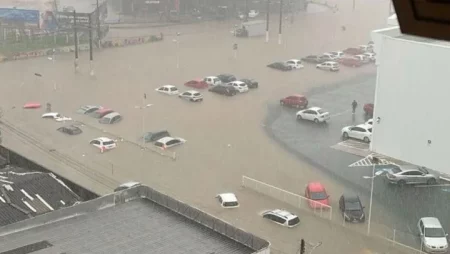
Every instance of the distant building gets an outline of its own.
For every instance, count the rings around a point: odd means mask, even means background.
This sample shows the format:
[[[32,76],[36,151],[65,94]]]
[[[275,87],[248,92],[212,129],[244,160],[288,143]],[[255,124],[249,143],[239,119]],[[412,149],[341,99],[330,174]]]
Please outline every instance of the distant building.
[[[18,253],[26,248],[42,253],[73,253],[77,254],[94,253],[116,253],[143,254],[147,253],[198,254],[218,253],[227,254],[248,254],[253,253],[270,254],[270,243],[258,237],[246,232],[190,206],[145,186],[138,186],[107,195],[90,201],[73,206],[0,228],[0,249],[9,253]]]

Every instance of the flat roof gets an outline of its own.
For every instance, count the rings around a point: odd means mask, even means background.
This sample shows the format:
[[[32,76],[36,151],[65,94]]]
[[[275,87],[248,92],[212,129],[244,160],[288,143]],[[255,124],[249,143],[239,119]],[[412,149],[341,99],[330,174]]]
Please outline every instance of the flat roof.
[[[399,39],[417,42],[441,46],[448,47],[450,46],[450,42],[428,38],[410,35],[401,33],[400,28],[398,27],[391,27],[389,28],[376,30],[375,33],[380,33],[386,36]]]
[[[145,253],[198,254],[214,253],[233,254],[248,254],[267,250],[270,244],[266,241],[243,231],[207,214],[158,192],[146,186],[138,186],[111,194],[77,205],[0,228],[0,249],[4,251],[19,250],[25,246],[33,245],[43,249],[38,253],[133,253],[140,254]]]

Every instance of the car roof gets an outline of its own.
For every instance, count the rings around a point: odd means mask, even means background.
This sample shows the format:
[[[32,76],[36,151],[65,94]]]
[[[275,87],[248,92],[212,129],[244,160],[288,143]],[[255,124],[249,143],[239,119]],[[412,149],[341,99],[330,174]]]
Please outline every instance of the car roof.
[[[114,117],[118,115],[121,115],[117,112],[112,112],[104,116],[102,117],[104,118],[110,118]]]
[[[142,184],[140,182],[136,182],[130,181],[132,182],[127,182],[120,185],[119,187],[125,187],[130,188],[134,186]]]
[[[360,199],[358,195],[356,194],[349,193],[345,193],[341,196],[343,196],[345,201],[360,201]]]
[[[355,126],[356,127],[360,127],[365,129],[369,129],[373,127],[368,126],[365,124],[360,124]]]
[[[97,112],[102,113],[108,111],[112,111],[112,109],[108,108],[101,108],[96,111]]]
[[[277,209],[270,211],[274,214],[284,217],[288,220],[292,219],[297,217],[297,216],[285,210]]]
[[[235,76],[231,74],[223,73],[225,74],[220,74],[217,76],[222,76],[223,77],[228,76],[226,77]]]
[[[222,198],[223,203],[224,202],[236,202],[238,201],[235,195],[236,194],[230,193],[223,193],[221,194],[218,195]]]
[[[164,137],[156,141],[162,143],[166,143],[176,138],[170,137]]]
[[[47,113],[42,114],[44,115],[56,115],[60,113],[57,112],[49,112]]]
[[[161,87],[171,88],[175,87],[176,88],[174,85],[165,85]]]
[[[76,130],[81,129],[79,127],[72,125],[67,125],[69,126],[64,126],[64,128],[71,129],[72,130]]]
[[[333,64],[337,64],[337,62],[331,61],[325,61],[327,62],[323,62],[326,63]]]
[[[437,218],[433,217],[423,217],[421,219],[425,227],[430,228],[442,228],[442,226],[440,222]]]
[[[297,61],[301,62],[301,60],[295,59],[290,59],[287,61]]]
[[[199,93],[199,91],[193,90],[189,90],[184,92],[195,93]]]
[[[91,105],[84,105],[79,108],[84,109],[98,108],[101,108],[101,106]]]
[[[309,183],[308,184],[308,189],[314,192],[320,192],[325,191],[325,189],[323,185],[319,182],[311,182]]]
[[[306,98],[306,96],[299,94],[294,94],[287,97],[293,97]]]
[[[219,77],[216,76],[208,76],[205,78],[211,78],[214,79]]]
[[[111,141],[115,141],[113,139],[106,137],[99,137],[93,140],[98,140],[104,142]]]
[[[241,84],[245,84],[245,82],[237,80],[235,81],[230,82],[230,83]]]
[[[316,110],[317,111],[322,109],[319,107],[311,107],[307,109],[310,110]]]

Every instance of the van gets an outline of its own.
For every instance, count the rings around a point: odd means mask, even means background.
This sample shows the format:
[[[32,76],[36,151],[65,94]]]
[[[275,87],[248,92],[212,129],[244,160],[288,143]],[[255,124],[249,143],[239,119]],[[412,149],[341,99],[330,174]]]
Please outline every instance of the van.
[[[102,117],[99,121],[99,123],[104,124],[113,124],[118,122],[122,120],[122,116],[118,113],[116,112],[112,112]]]

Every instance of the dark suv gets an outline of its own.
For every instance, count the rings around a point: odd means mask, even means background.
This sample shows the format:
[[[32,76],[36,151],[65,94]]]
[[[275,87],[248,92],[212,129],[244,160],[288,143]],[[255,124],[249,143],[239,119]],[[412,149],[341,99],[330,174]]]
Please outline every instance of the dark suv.
[[[221,79],[222,84],[224,84],[235,81],[237,80],[235,76],[231,74],[221,74],[216,77],[219,78],[220,81]]]
[[[146,143],[153,142],[165,137],[170,137],[170,133],[166,130],[162,130],[164,131],[150,132],[148,132],[143,135],[143,138]]]
[[[345,221],[352,222],[365,222],[365,217],[364,208],[365,208],[362,204],[358,195],[352,194],[344,194],[340,197],[339,204],[339,208],[345,220]]]
[[[237,94],[239,92],[234,87],[230,86],[221,85],[217,85],[209,89],[210,92],[212,92],[220,94],[229,96],[233,96]]]

